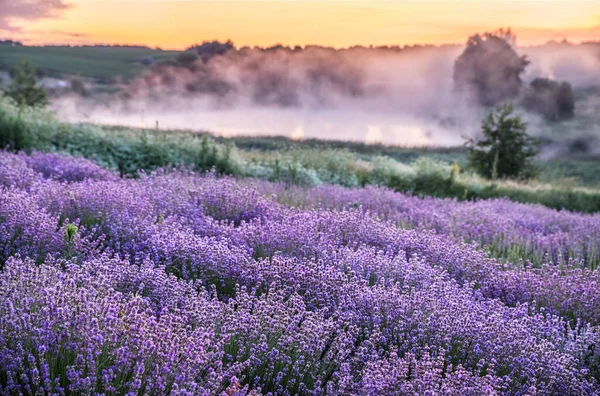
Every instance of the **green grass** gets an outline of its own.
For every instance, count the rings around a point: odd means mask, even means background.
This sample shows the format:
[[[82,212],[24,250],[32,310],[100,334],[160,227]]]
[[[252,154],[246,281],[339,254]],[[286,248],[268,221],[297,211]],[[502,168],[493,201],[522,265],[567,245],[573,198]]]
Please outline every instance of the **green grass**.
[[[349,151],[355,154],[358,159],[367,159],[379,156],[388,157],[404,164],[410,164],[421,158],[425,157],[446,164],[452,164],[455,160],[462,169],[468,171],[467,151],[466,147],[407,147],[364,144],[359,142],[329,141],[313,139],[299,141],[284,137],[249,137],[215,138],[219,141],[232,140],[237,147],[246,152],[255,153],[255,156],[267,156],[271,153],[279,153],[297,150],[327,150],[332,149]],[[551,184],[560,184],[567,187],[579,187],[600,188],[600,155],[572,155],[552,159],[535,161],[535,165],[539,173],[539,180],[544,183]]]
[[[11,70],[23,60],[28,60],[43,70],[48,76],[59,77],[65,75],[78,75],[84,77],[113,81],[120,77],[128,80],[149,67],[138,62],[145,58],[152,58],[156,60],[172,59],[180,52],[158,50],[142,47],[67,47],[63,46],[49,47],[34,47],[26,46],[20,47],[0,46],[0,70]]]
[[[560,180],[569,182],[574,185],[587,187],[600,188],[600,155],[577,156],[559,158],[543,162],[538,162],[537,165],[540,170],[540,179],[544,181],[552,183]]]
[[[36,150],[46,152],[58,152],[87,158],[99,164],[117,171],[122,175],[135,175],[139,171],[150,170],[171,165],[175,166],[182,165],[199,170],[208,170],[214,167],[218,173],[239,174],[233,150],[229,145],[218,143],[206,136],[181,132],[141,131],[122,128],[105,128],[91,125],[77,124],[73,125],[59,122],[49,113],[44,110],[32,108],[19,109],[0,95],[0,147],[8,147],[18,151]]]

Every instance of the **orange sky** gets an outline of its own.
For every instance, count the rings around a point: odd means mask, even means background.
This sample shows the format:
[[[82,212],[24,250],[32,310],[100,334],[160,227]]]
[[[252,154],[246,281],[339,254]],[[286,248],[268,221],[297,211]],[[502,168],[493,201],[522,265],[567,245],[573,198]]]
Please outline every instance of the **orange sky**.
[[[269,45],[280,43],[287,45],[319,44],[340,47],[355,45],[382,45],[424,43],[462,43],[472,33],[495,29],[504,26],[511,26],[518,36],[518,44],[534,44],[565,37],[573,41],[600,39],[600,1],[562,0],[533,1],[493,0],[468,1],[436,0],[432,1],[340,0],[274,0],[270,1],[242,0],[235,1],[163,0],[69,0],[73,7],[62,11],[58,17],[33,20],[10,20],[13,25],[20,28],[20,32],[0,32],[0,36],[23,40],[30,44],[55,43],[104,43],[141,44],[166,48],[183,48],[193,43],[216,39],[221,40],[232,39],[236,45]]]

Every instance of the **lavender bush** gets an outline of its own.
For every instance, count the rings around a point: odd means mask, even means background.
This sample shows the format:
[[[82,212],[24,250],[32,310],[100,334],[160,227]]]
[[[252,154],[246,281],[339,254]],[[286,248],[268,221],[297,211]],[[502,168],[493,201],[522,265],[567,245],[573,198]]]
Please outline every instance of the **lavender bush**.
[[[345,189],[334,185],[320,186],[310,189],[290,188],[279,184],[259,183],[256,187],[265,195],[275,195],[278,202],[295,207],[347,210],[360,207],[374,213],[381,219],[392,221],[400,227],[433,230],[459,241],[474,242],[490,251],[494,256],[511,260],[515,263],[522,259],[528,259],[534,263],[551,262],[555,264],[567,264],[571,259],[584,261],[583,265],[594,268],[600,264],[600,216],[596,214],[582,214],[554,210],[538,205],[521,204],[502,199],[498,199],[470,202],[459,202],[449,199],[421,198],[399,194],[385,188],[369,187],[361,189]]]
[[[381,395],[443,394],[448,395],[600,395],[600,276],[597,268],[600,218],[501,201],[467,203],[411,197],[376,188],[354,189],[326,186],[305,189],[287,188],[278,184],[217,177],[214,173],[196,174],[187,170],[161,170],[133,179],[121,179],[84,160],[73,160],[55,155],[0,154],[0,394],[213,395]]]

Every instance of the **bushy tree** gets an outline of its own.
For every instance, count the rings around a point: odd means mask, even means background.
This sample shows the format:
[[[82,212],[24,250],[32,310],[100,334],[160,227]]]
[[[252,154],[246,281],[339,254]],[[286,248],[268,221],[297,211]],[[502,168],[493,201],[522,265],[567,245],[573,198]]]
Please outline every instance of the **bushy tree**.
[[[13,72],[12,80],[6,92],[6,94],[10,97],[20,106],[45,106],[48,102],[45,90],[37,84],[36,69],[30,62],[25,61],[19,64]]]
[[[211,41],[213,42],[206,41],[199,45],[197,44],[190,47],[185,51],[192,51],[196,52],[201,59],[205,62],[211,59],[212,57],[222,55],[235,48],[233,42],[230,40],[224,43],[217,41]]]
[[[76,94],[84,97],[89,95],[89,92],[86,87],[84,83],[81,79],[77,78],[73,78],[70,83],[71,89]]]
[[[485,118],[482,123],[482,130],[483,138],[479,140],[472,140],[467,141],[468,151],[468,159],[471,166],[481,176],[492,179],[503,178],[525,178],[533,175],[532,159],[537,153],[537,141],[526,133],[526,124],[517,116],[513,116],[513,105],[504,105],[499,107]]]
[[[178,63],[184,66],[191,64],[195,62],[199,59],[199,57],[197,53],[192,51],[184,51],[186,52],[182,52],[177,55],[176,59]]]
[[[519,56],[511,44],[515,42],[515,38],[509,30],[500,30],[494,33],[477,34],[469,38],[465,50],[455,62],[453,77],[456,89],[472,96],[478,103],[484,106],[494,106],[517,97],[522,86],[521,76],[529,62],[525,56]]]
[[[549,121],[556,121],[573,118],[575,107],[575,98],[570,84],[566,82],[561,83],[547,78],[537,78],[530,83],[530,85],[524,93],[522,104],[528,110],[539,114]]]

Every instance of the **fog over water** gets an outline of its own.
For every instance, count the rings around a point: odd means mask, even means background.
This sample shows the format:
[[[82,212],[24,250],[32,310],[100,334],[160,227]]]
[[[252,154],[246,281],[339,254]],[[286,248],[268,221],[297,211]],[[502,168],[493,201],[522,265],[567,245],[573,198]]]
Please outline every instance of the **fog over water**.
[[[211,109],[195,103],[180,109],[157,109],[150,106],[130,112],[108,108],[94,109],[90,115],[69,110],[69,104],[64,98],[56,109],[63,119],[74,122],[87,122],[148,128],[173,129],[187,129],[195,131],[209,131],[216,135],[228,137],[235,136],[284,136],[295,139],[305,139],[314,138],[332,140],[349,140],[370,143],[379,143],[403,145],[435,145],[450,146],[459,144],[463,141],[461,134],[470,127],[465,122],[464,129],[456,125],[446,126],[438,120],[415,115],[363,109],[349,106],[321,109],[254,107],[217,108]]]
[[[303,49],[275,48],[267,50],[251,48],[233,49],[219,55],[193,60],[185,65],[157,65],[149,72],[124,86],[121,94],[88,98],[68,96],[55,100],[53,106],[61,118],[68,121],[123,125],[150,128],[208,131],[222,136],[284,136],[296,139],[316,138],[402,145],[419,145],[450,146],[463,144],[465,136],[475,136],[486,110],[470,103],[453,89],[453,63],[463,50],[462,46],[437,47],[383,48],[356,48],[343,50],[309,47]],[[600,45],[551,44],[537,47],[516,48],[519,54],[528,56],[530,63],[522,77],[525,85],[538,76],[570,82],[576,92],[586,92],[600,86]],[[595,112],[597,95],[577,95],[576,111]],[[536,116],[523,114],[534,134],[542,137],[549,128]]]

